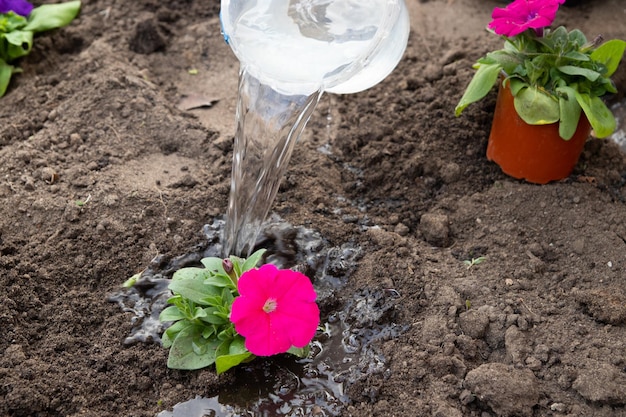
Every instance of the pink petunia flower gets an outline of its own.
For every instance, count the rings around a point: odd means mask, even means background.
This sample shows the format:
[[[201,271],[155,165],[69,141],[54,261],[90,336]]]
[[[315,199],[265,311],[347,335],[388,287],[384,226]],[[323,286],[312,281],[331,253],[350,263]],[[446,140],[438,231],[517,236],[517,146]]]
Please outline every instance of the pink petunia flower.
[[[542,34],[543,28],[550,26],[554,20],[559,6],[565,2],[565,0],[515,0],[505,8],[494,8],[491,21],[488,27],[494,30],[496,34],[511,37],[519,34],[528,29],[534,29],[538,35]]]
[[[313,338],[319,323],[319,308],[315,302],[316,294],[310,280],[303,274],[290,270],[280,270],[271,264],[266,264],[257,269],[250,270],[241,275],[238,281],[238,289],[240,296],[235,299],[232,305],[230,318],[237,332],[245,338],[245,346],[253,354],[259,356],[268,356],[286,352],[293,346],[300,348],[305,347]]]

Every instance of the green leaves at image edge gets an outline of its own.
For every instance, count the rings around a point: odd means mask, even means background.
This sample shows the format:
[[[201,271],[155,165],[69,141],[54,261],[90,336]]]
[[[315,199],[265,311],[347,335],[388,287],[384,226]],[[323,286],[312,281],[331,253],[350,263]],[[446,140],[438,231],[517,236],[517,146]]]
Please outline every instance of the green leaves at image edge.
[[[0,59],[0,98],[4,95],[8,87],[14,67],[6,63],[4,60]]]
[[[47,4],[39,6],[33,9],[28,18],[28,24],[22,30],[36,33],[67,26],[76,17],[80,9],[81,3],[79,0],[55,4]]]
[[[21,72],[20,69],[11,65],[13,61],[29,54],[32,48],[34,34],[41,32],[66,26],[77,16],[82,3],[78,0],[63,3],[42,5],[33,9],[27,19],[12,12],[0,16],[0,97],[5,95],[12,75]]]

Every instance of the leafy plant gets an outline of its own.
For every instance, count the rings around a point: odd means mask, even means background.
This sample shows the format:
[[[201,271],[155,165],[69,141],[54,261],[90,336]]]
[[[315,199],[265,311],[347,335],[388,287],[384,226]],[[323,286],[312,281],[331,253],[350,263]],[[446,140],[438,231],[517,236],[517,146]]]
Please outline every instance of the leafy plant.
[[[163,346],[170,349],[167,365],[171,368],[189,370],[199,369],[215,364],[218,373],[222,373],[234,366],[253,359],[254,355],[246,349],[244,338],[237,334],[229,318],[231,306],[237,294],[237,281],[243,273],[255,267],[262,257],[264,249],[256,252],[246,260],[233,256],[226,260],[212,257],[202,259],[203,268],[195,267],[183,268],[175,272],[168,287],[174,295],[167,302],[172,305],[161,311],[160,322],[174,322],[164,333],[162,338]]]
[[[12,75],[21,72],[21,68],[11,65],[14,61],[30,53],[32,49],[34,34],[66,26],[77,16],[81,5],[79,0],[56,4],[46,4],[35,8],[29,3],[24,0],[6,0],[0,2],[0,98],[4,95],[8,87]]]
[[[269,264],[256,268],[265,250],[258,250],[246,260],[234,256],[224,259],[211,257],[202,259],[203,268],[197,267],[182,268],[175,273],[168,287],[174,295],[167,302],[172,305],[161,311],[160,318],[161,322],[174,322],[165,331],[162,338],[163,347],[170,349],[167,366],[174,369],[195,370],[215,364],[217,373],[222,373],[235,366],[253,359],[257,356],[269,356],[282,353],[288,353],[305,358],[309,351],[308,345],[314,336],[319,324],[319,309],[315,301],[316,295],[310,280],[303,274]],[[133,276],[124,285],[134,285]]]
[[[581,31],[576,29],[568,32],[563,26],[551,31],[548,27],[552,22],[559,6],[565,0],[516,0],[504,9],[494,8],[493,19],[489,26],[491,32],[504,37],[504,49],[488,53],[474,64],[476,72],[455,109],[457,117],[470,104],[484,98],[493,87],[500,76],[504,77],[503,83],[509,82],[517,114],[528,124],[539,125],[559,122],[559,135],[565,140],[569,140],[576,130],[581,112],[586,115],[598,138],[608,137],[616,128],[615,118],[601,98],[607,94],[618,92],[610,78],[617,69],[626,49],[626,42],[618,39],[608,41],[598,46],[600,38],[590,43]]]

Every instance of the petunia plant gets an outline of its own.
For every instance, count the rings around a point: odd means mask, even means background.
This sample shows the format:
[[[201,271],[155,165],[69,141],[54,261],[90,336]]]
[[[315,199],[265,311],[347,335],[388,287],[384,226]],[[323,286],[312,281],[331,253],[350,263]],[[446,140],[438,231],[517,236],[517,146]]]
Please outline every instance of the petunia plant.
[[[457,117],[468,105],[485,97],[501,76],[504,83],[509,82],[516,112],[527,124],[536,125],[559,123],[559,133],[562,139],[568,140],[573,136],[582,112],[587,117],[598,138],[608,137],[616,128],[615,118],[602,99],[606,95],[617,91],[610,77],[617,70],[626,48],[626,41],[616,39],[601,43],[601,36],[590,42],[580,30],[567,31],[565,27],[550,29],[559,7],[566,0],[515,0],[505,8],[494,8],[488,30],[504,38],[504,49],[487,53],[474,66],[476,72],[455,109]]]
[[[35,34],[68,25],[77,15],[80,9],[81,4],[79,0],[56,4],[47,4],[36,7],[25,0],[0,0],[0,97],[4,96],[13,74],[21,72],[20,68],[13,65],[16,60],[30,53],[32,47]]]
[[[310,280],[301,273],[267,264],[256,268],[264,252],[260,249],[245,260],[234,256],[224,259],[212,257],[201,259],[203,267],[182,268],[174,274],[168,287],[174,295],[167,302],[172,305],[161,311],[160,320],[165,323],[172,323],[165,331],[162,338],[163,347],[170,349],[167,365],[171,368],[189,370],[199,369],[215,364],[218,374],[258,356],[269,356],[282,353],[290,353],[303,358],[308,354],[308,345],[314,336],[319,324],[319,309],[316,303],[316,294]]]

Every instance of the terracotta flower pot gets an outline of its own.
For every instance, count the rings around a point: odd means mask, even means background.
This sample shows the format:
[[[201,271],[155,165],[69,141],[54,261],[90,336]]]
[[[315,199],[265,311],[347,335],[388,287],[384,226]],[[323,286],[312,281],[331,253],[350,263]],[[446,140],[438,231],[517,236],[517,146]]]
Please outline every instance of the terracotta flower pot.
[[[507,84],[506,88],[500,85],[487,151],[488,160],[496,162],[504,173],[512,177],[525,180],[532,183],[543,184],[568,177],[573,170],[577,162],[591,131],[590,125],[585,115],[581,113],[581,117],[574,136],[568,141],[561,139],[558,132],[558,123],[543,125],[530,125],[524,122],[517,114],[514,107],[513,96]]]

